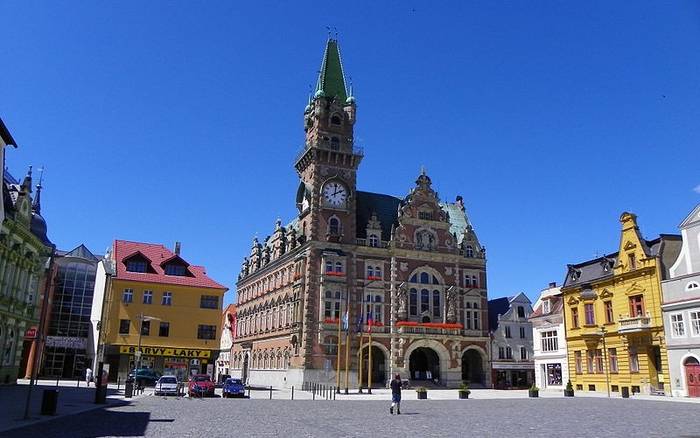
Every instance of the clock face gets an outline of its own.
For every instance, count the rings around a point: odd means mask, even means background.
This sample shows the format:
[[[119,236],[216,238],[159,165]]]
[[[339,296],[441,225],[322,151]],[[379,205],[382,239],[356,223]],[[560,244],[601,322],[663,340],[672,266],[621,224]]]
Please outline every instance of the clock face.
[[[343,207],[346,202],[348,194],[347,190],[341,183],[335,182],[330,182],[324,186],[323,193],[323,197],[327,205],[334,207]]]

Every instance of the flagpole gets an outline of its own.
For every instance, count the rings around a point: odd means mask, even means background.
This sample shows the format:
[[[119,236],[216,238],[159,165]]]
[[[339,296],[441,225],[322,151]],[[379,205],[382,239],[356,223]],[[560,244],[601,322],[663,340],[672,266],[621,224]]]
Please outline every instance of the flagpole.
[[[368,356],[368,394],[372,394],[372,336],[372,328],[371,323],[373,320],[368,321],[369,325],[368,331],[369,335],[368,344],[369,351]]]
[[[357,393],[363,393],[362,387],[362,383],[363,353],[363,331],[361,328],[360,335],[360,343],[358,355],[359,355],[359,365],[358,380],[359,392]]]
[[[349,394],[349,352],[350,348],[349,335],[350,330],[349,329],[349,315],[348,317],[348,324],[346,329],[345,340],[345,394]]]
[[[341,318],[339,313],[338,318],[338,322],[337,345],[337,350],[336,379],[336,393],[340,394],[340,362],[341,340]]]

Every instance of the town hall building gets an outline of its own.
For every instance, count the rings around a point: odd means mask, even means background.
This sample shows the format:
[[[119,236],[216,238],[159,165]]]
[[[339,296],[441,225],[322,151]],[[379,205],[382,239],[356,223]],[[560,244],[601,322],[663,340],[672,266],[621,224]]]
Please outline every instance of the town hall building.
[[[304,381],[335,385],[338,357],[342,376],[346,365],[345,346],[349,344],[348,363],[350,387],[358,386],[359,368],[363,368],[362,383],[366,387],[370,368],[372,386],[384,386],[396,372],[416,385],[455,386],[466,380],[473,387],[491,387],[485,248],[480,243],[466,213],[463,198],[458,195],[453,203],[440,199],[429,176],[422,170],[406,196],[400,197],[357,190],[357,173],[364,154],[355,144],[353,135],[357,109],[355,98],[347,89],[337,40],[328,39],[316,88],[304,112],[305,147],[296,158],[294,166],[299,179],[296,201],[298,216],[285,225],[278,219],[271,235],[262,241],[254,238],[249,256],[244,259],[237,284],[237,328],[231,355],[231,374],[255,385],[298,386]],[[349,334],[342,333],[341,355],[338,350],[340,320],[348,320]],[[371,347],[366,332],[372,328]],[[360,330],[364,335],[360,356]]]

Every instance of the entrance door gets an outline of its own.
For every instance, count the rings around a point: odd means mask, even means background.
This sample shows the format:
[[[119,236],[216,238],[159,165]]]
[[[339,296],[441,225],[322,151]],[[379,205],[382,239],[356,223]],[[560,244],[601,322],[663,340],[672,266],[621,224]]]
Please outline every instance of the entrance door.
[[[439,358],[436,352],[430,348],[420,347],[412,352],[409,359],[409,370],[411,374],[410,378],[413,380],[424,380],[436,382],[440,380],[440,369]]]
[[[686,381],[688,392],[688,397],[700,397],[700,365],[697,360],[693,358],[688,358],[684,364],[686,376]]]
[[[480,353],[474,349],[466,350],[462,357],[462,380],[470,384],[483,385],[485,382],[485,378],[482,363],[482,357]]]

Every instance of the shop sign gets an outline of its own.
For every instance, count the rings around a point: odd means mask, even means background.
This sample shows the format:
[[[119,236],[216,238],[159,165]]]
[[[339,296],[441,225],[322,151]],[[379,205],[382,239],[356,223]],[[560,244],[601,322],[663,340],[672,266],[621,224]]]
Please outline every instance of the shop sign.
[[[210,350],[180,348],[158,347],[151,347],[141,346],[142,355],[155,356],[181,357],[186,358],[208,358],[211,354]],[[138,350],[138,346],[120,346],[120,353],[125,354],[130,354],[134,355]]]
[[[54,347],[76,349],[86,349],[86,339],[79,337],[46,336],[46,345],[50,347]]]
[[[24,338],[27,339],[34,339],[36,338],[37,328],[36,326],[31,326],[33,327],[28,328],[25,332]]]

